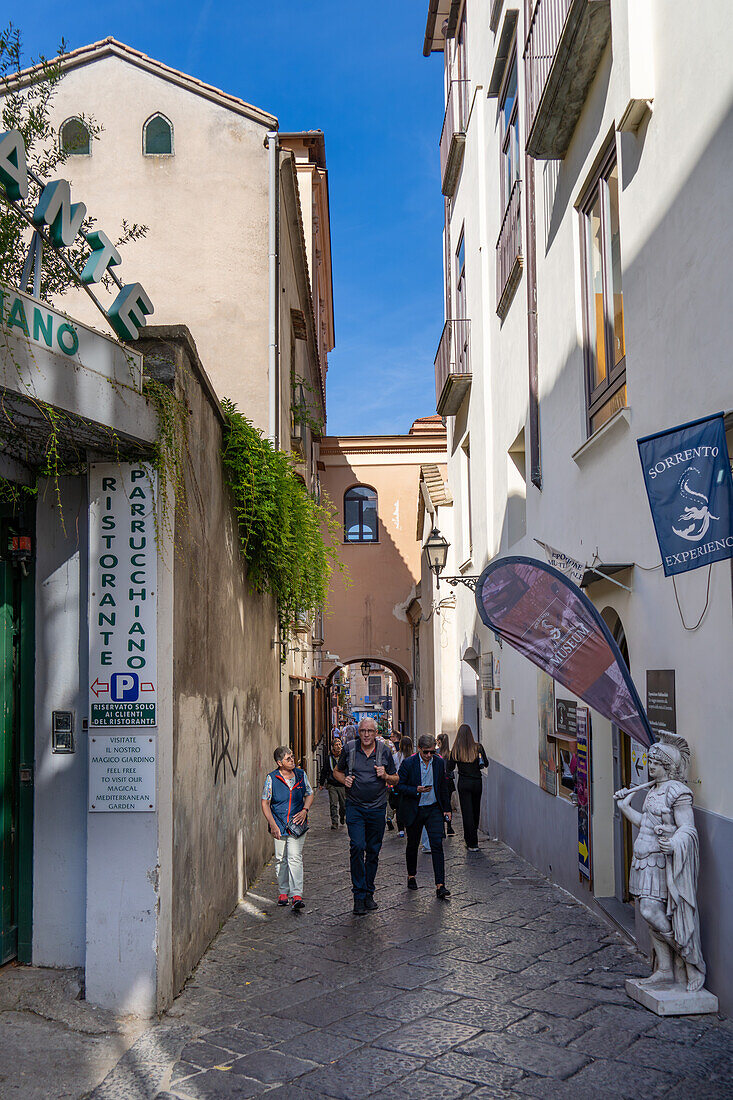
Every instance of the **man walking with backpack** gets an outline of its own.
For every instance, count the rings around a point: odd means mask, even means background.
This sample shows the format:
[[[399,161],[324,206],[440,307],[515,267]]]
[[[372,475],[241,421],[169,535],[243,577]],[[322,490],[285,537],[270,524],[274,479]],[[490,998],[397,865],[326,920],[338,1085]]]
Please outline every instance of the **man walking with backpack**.
[[[378,907],[374,897],[375,880],[384,831],[388,788],[397,784],[398,779],[391,749],[376,739],[377,727],[373,718],[362,718],[358,728],[358,738],[345,745],[332,776],[347,788],[346,821],[350,839],[350,863],[355,915],[362,915]]]

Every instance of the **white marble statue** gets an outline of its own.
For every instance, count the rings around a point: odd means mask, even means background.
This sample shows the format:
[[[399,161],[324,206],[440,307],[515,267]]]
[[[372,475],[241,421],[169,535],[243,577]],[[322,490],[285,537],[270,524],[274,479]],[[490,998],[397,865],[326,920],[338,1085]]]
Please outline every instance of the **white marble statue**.
[[[627,984],[627,991],[635,996],[630,984],[649,993],[697,994],[704,988],[706,967],[702,955],[697,900],[699,845],[693,814],[693,794],[686,784],[690,753],[687,741],[677,734],[662,733],[648,753],[649,790],[640,813],[630,805],[637,788],[624,788],[613,795],[622,813],[639,831],[634,843],[629,886],[630,893],[637,898],[641,915],[648,924],[653,947],[653,971],[648,978]],[[643,1000],[651,1008],[650,998]]]

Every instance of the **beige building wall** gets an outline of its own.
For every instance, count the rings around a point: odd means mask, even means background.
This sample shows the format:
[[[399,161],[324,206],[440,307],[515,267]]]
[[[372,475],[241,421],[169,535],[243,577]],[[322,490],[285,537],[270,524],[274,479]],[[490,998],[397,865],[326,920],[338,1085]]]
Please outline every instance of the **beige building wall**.
[[[374,543],[343,543],[340,554],[347,572],[334,574],[324,619],[325,649],[345,663],[369,658],[383,662],[395,671],[404,686],[413,683],[413,657],[412,626],[406,614],[420,576],[421,545],[416,538],[417,498],[421,464],[445,461],[445,431],[438,416],[415,422],[408,436],[325,437],[321,444],[321,486],[334,505],[343,525],[344,492],[356,485],[366,485],[376,490],[378,501],[378,541]],[[402,693],[402,714],[393,718],[406,724],[410,693]],[[324,672],[329,673],[337,666],[324,660]]]
[[[71,181],[73,201],[81,201],[111,239],[118,238],[123,220],[148,226],[147,236],[124,247],[118,273],[125,282],[141,281],[155,307],[150,324],[187,324],[219,397],[230,396],[261,430],[267,430],[268,394],[266,383],[268,331],[268,155],[264,143],[266,132],[277,127],[275,116],[214,101],[139,65],[129,57],[110,52],[67,70],[55,96],[53,122],[58,127],[67,117],[88,113],[104,128],[88,156],[70,156],[62,172]],[[143,125],[155,112],[163,113],[173,126],[174,152],[171,156],[143,156]],[[106,331],[105,321],[82,291],[64,298],[69,312]],[[101,298],[107,306],[112,300],[102,289]]]
[[[279,127],[275,116],[166,66],[110,38],[66,55],[52,111],[57,130],[66,118],[88,115],[104,128],[87,155],[71,155],[58,172],[71,182],[73,201],[81,201],[111,239],[117,240],[125,222],[147,225],[147,235],[121,249],[122,264],[115,270],[124,283],[140,282],[154,304],[150,325],[186,324],[219,399],[230,398],[261,432],[270,434],[269,234],[271,157],[265,139]],[[298,456],[298,473],[309,491],[317,490],[318,443],[325,424],[325,381],[328,354],[334,342],[328,191],[324,136],[321,131],[277,135],[277,324],[275,445]],[[305,740],[310,754],[316,735],[310,685],[320,672],[319,651],[308,628],[288,638],[281,696],[281,736],[287,742],[290,724],[289,689],[305,691]],[[143,130],[147,119],[161,113],[173,127],[172,155],[143,155]],[[64,296],[63,308],[107,332],[107,322],[81,289]],[[293,415],[294,384],[301,384],[307,407],[304,421]],[[108,309],[114,295],[97,286],[101,303]]]

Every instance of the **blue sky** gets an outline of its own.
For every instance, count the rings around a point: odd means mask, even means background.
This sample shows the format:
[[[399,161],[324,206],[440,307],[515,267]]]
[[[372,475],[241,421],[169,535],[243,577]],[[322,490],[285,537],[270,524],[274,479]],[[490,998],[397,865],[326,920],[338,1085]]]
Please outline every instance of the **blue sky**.
[[[442,214],[437,147],[443,111],[441,69],[438,58],[424,59],[421,53],[428,0],[398,0],[384,9],[351,0],[269,0],[268,5],[247,0],[207,0],[203,3],[129,0],[124,4],[29,2],[16,15],[28,54],[52,53],[63,35],[70,49],[111,35],[144,52],[276,114],[283,130],[321,128],[325,133],[330,192],[336,336],[328,377],[328,432],[335,434],[406,432],[415,417],[435,413],[433,361],[442,325],[441,224]]]

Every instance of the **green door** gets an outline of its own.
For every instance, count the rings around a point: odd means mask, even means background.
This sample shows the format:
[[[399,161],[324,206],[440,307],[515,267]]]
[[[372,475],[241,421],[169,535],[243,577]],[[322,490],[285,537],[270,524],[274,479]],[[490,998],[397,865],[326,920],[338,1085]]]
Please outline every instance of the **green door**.
[[[15,708],[16,655],[14,642],[13,575],[12,565],[0,560],[0,709],[2,720],[2,732],[0,736],[0,790],[2,794],[0,805],[0,884],[1,888],[0,929],[0,964],[16,956],[18,935],[17,919],[18,899],[17,850],[18,826],[18,744]]]
[[[32,553],[13,546],[13,536],[24,535],[27,547],[32,543],[33,516],[31,506],[0,505],[0,965],[15,957],[25,964],[31,960],[33,819],[34,743],[33,708],[34,686],[34,572]]]

